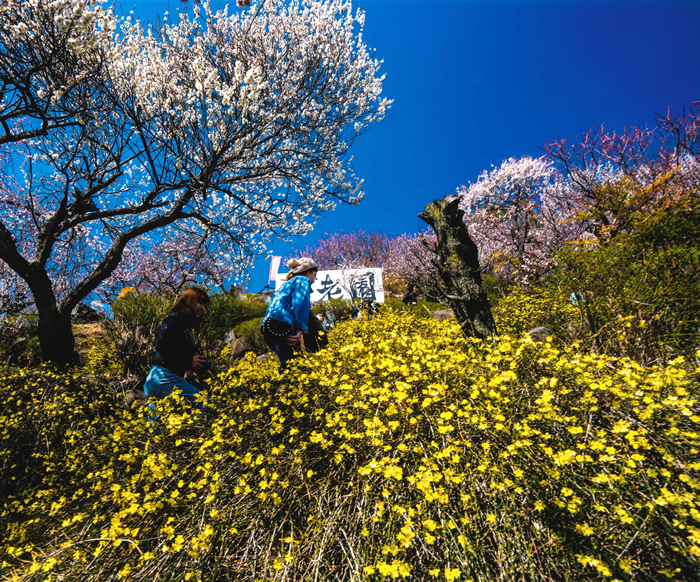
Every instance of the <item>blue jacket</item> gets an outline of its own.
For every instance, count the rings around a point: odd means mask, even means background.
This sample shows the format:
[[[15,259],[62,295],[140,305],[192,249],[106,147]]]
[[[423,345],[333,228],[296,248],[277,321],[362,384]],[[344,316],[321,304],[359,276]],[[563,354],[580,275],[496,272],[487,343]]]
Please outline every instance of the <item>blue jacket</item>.
[[[273,319],[291,324],[293,329],[292,334],[299,330],[307,334],[310,309],[311,282],[306,276],[296,276],[283,284],[281,288],[277,290],[271,300],[263,320]]]

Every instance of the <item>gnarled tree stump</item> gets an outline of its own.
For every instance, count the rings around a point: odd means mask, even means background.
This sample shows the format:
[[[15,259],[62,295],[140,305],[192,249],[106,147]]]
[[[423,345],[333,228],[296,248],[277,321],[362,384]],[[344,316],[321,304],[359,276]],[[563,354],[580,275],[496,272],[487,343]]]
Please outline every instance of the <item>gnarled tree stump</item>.
[[[459,197],[451,195],[442,199],[429,203],[418,216],[433,228],[437,237],[437,243],[434,249],[439,259],[437,267],[446,289],[446,298],[456,317],[465,336],[483,339],[496,334],[496,328],[486,294],[482,287],[482,280],[477,247],[470,237],[463,219],[463,210],[459,209]]]

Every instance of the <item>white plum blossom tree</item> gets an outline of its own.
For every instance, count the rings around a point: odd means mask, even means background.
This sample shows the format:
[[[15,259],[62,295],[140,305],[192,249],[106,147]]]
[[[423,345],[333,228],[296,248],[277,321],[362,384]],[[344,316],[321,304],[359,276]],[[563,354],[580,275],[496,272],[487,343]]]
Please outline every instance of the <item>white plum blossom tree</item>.
[[[74,348],[69,313],[85,296],[109,289],[110,279],[123,283],[124,273],[165,252],[179,260],[196,255],[198,263],[187,266],[210,281],[242,273],[254,257],[265,253],[267,241],[274,236],[287,237],[306,233],[320,213],[333,209],[338,202],[357,203],[363,195],[347,154],[354,139],[383,116],[391,101],[381,98],[380,63],[371,56],[361,36],[365,13],[353,10],[349,0],[263,0],[240,12],[213,11],[207,1],[193,7],[194,16],[182,15],[156,29],[129,18],[118,18],[98,0],[9,0],[0,7],[0,119],[4,186],[0,206],[0,260],[28,286],[39,315],[39,334],[44,360],[69,362]]]
[[[510,158],[490,172],[484,171],[475,183],[458,188],[458,193],[461,197],[460,206],[465,212],[464,219],[472,238],[479,248],[480,262],[483,269],[505,277],[526,280],[536,273],[546,270],[551,261],[554,251],[566,241],[580,237],[586,224],[574,219],[575,211],[568,184],[547,157],[533,158],[526,156],[519,159]]]

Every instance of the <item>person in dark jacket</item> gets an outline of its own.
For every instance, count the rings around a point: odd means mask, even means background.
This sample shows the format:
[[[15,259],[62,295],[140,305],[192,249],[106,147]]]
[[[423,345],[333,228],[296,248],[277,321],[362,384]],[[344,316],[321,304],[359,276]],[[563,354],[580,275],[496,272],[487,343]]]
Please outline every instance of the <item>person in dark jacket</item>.
[[[402,300],[404,304],[409,305],[417,305],[417,295],[415,292],[415,286],[409,283],[407,293],[403,296]]]
[[[308,332],[303,334],[305,348],[308,352],[313,353],[320,351],[328,346],[328,339],[325,328],[321,319],[323,318],[323,314],[315,315],[311,311],[309,317]]]
[[[172,393],[175,388],[179,389],[190,403],[194,403],[194,395],[198,393],[198,389],[183,378],[187,370],[202,372],[208,368],[205,356],[195,354],[196,346],[192,333],[192,329],[198,329],[209,302],[209,296],[201,289],[194,287],[185,291],[177,300],[172,310],[162,323],[158,335],[152,365],[144,385],[144,393],[146,397],[162,398]]]

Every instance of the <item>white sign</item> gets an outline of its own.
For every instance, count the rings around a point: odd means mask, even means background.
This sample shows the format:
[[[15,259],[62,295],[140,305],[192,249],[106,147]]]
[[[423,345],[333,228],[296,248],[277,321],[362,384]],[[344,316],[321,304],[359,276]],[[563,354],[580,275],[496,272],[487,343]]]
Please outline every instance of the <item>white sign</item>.
[[[355,269],[319,271],[312,286],[311,299],[312,303],[334,299],[361,300],[369,300],[384,303],[384,294],[382,274],[382,268],[367,268],[365,269]],[[277,273],[276,287],[278,290],[285,281],[287,273]]]

